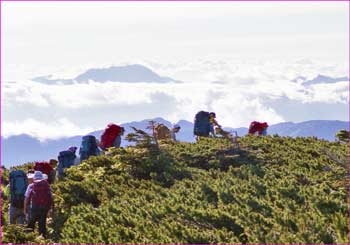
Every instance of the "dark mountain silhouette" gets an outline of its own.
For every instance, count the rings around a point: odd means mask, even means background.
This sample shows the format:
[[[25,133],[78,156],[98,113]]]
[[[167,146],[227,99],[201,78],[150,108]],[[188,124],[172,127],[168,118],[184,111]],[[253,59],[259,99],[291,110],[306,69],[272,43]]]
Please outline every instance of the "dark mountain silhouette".
[[[51,158],[56,158],[59,152],[73,145],[80,146],[82,136],[77,136],[42,142],[28,135],[20,135],[7,138],[2,138],[3,153],[2,156],[2,164],[9,166],[16,165],[35,160],[45,160]],[[325,120],[314,120],[298,123],[287,122],[271,125],[268,129],[268,134],[277,134],[281,136],[288,136],[295,137],[299,136],[303,137],[314,136],[318,138],[333,141],[335,140],[335,134],[341,129],[345,129],[349,130],[349,122]],[[194,142],[195,140],[193,133],[193,123],[185,120],[181,120],[177,123],[181,126],[181,130],[177,135],[177,140],[188,142]],[[131,126],[150,132],[147,128],[150,119],[140,121],[136,121],[122,124],[126,131],[124,136],[130,132],[132,132]],[[248,129],[246,128],[234,128],[226,127],[225,130],[232,131],[236,131],[239,136],[247,135]],[[172,127],[172,123],[162,118],[153,118],[154,121],[164,124],[170,128]],[[99,140],[103,130],[99,130],[94,132],[88,133],[96,136]],[[124,140],[122,142],[122,147],[130,144]]]

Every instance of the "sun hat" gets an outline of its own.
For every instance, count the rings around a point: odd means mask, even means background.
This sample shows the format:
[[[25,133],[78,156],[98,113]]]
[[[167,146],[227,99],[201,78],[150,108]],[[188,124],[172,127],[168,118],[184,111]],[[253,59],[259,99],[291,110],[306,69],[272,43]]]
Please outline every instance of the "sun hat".
[[[28,179],[33,179],[34,173],[28,173],[27,176]]]
[[[47,175],[42,173],[41,171],[35,171],[33,176],[33,180],[42,180],[47,179]]]

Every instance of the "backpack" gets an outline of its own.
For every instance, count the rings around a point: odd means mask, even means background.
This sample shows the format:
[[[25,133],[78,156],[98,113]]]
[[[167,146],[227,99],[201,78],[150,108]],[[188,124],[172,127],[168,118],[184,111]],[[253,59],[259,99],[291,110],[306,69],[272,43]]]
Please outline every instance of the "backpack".
[[[101,137],[101,140],[100,145],[102,149],[105,149],[113,146],[113,143],[114,141],[121,131],[121,127],[115,124],[108,124],[107,128],[104,131]]]
[[[28,185],[28,181],[27,176],[23,170],[15,170],[10,173],[9,177],[10,187],[10,202],[13,207],[19,208],[23,208],[24,206],[24,196]]]
[[[98,150],[95,136],[91,135],[87,135],[82,138],[82,143],[79,152],[81,162],[82,161],[87,159],[91,156],[95,156],[98,155]]]
[[[259,123],[257,121],[253,121],[253,123],[252,121],[249,127],[248,132],[249,134],[253,134],[257,131],[257,127]]]
[[[210,128],[211,130],[210,125],[211,127],[209,120],[209,112],[201,111],[195,115],[194,130],[194,135],[199,136],[209,136]]]
[[[53,169],[51,165],[47,162],[35,162],[34,167],[33,167],[35,171],[41,171],[42,173],[47,175],[48,177],[50,173]]]
[[[42,180],[37,182],[33,182],[33,185],[32,190],[30,195],[32,207],[37,208],[50,208],[52,204],[53,200],[49,183],[45,180]]]
[[[162,124],[157,124],[154,129],[155,134],[155,138],[158,140],[170,139],[171,137],[169,128],[166,125]]]
[[[58,175],[60,176],[64,176],[64,169],[71,167],[73,164],[74,166],[74,161],[76,157],[74,152],[73,152],[69,150],[65,150],[67,151],[62,151],[59,153],[58,160],[59,161],[58,166]]]

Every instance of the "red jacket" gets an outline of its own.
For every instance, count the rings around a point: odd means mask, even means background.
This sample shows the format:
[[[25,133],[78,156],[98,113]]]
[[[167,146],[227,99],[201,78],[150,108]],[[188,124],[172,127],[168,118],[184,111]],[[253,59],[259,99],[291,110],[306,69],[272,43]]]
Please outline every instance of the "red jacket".
[[[268,124],[266,122],[262,123],[256,121],[252,121],[254,122],[251,122],[248,133],[251,134],[255,134],[257,131],[260,135],[264,129],[268,127]]]

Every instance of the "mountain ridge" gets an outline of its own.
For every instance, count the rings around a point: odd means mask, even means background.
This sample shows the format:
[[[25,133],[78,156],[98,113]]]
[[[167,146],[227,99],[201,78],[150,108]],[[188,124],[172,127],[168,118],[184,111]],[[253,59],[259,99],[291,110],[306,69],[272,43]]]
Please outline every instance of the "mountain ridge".
[[[84,135],[79,135],[41,142],[37,139],[28,135],[20,135],[16,136],[11,136],[7,138],[1,137],[3,149],[2,162],[5,166],[18,165],[28,161],[43,160],[57,157],[59,151],[63,150],[72,145],[80,146],[81,142],[81,137]],[[349,130],[349,122],[334,120],[312,120],[298,123],[284,122],[269,126],[268,131],[269,135],[277,134],[281,136],[300,137],[316,137],[331,141],[335,140],[335,133],[341,129],[345,129]],[[195,142],[195,139],[193,135],[193,123],[186,120],[180,120],[176,123],[181,126],[181,130],[177,135],[177,140],[187,142]],[[131,126],[150,132],[150,131],[146,129],[149,120],[154,120],[163,123],[170,128],[173,124],[171,122],[159,117],[152,119],[147,119],[140,121],[135,121],[121,124],[126,130],[124,136],[132,131]],[[247,134],[248,130],[249,129],[244,127],[238,128],[225,127],[224,129],[230,131],[236,131],[239,137]],[[103,129],[87,133],[100,138],[103,131]],[[122,146],[125,147],[129,143],[122,139]]]

